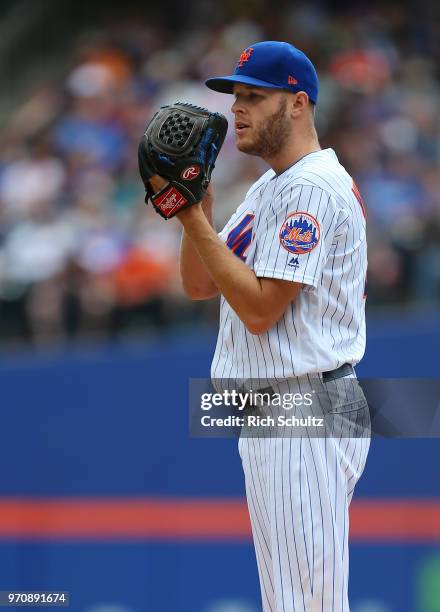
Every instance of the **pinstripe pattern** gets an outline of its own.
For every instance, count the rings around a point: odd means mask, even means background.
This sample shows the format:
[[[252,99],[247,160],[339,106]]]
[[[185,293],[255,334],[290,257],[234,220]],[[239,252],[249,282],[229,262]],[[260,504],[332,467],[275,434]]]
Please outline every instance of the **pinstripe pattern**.
[[[290,280],[304,284],[303,290],[275,326],[255,340],[225,300],[221,300],[220,331],[211,373],[214,379],[240,379],[261,378],[261,386],[295,376],[331,370],[345,363],[356,364],[362,357],[365,349],[364,290],[367,262],[366,249],[365,220],[361,206],[353,189],[353,181],[338,161],[333,151],[326,149],[306,156],[279,176],[270,171],[263,175],[250,189],[245,199],[220,234],[224,241],[248,214],[254,215],[251,225],[253,238],[246,250],[246,264],[254,270],[257,276]],[[310,252],[297,255],[297,263],[292,261],[293,255],[282,246],[279,235],[283,223],[288,216],[296,212],[306,213],[316,218],[320,228],[320,241]]]
[[[318,384],[326,389],[316,395],[321,397],[312,413],[316,415],[334,411],[326,436],[317,437],[306,430],[302,436],[288,427],[271,434],[261,435],[261,431],[252,427],[243,429],[239,442],[239,447],[244,471],[264,612],[348,612],[348,511],[353,489],[364,469],[369,447],[369,416],[367,404],[359,385],[343,389],[341,380],[324,384],[307,376],[289,380],[273,388],[278,393],[305,393]],[[266,405],[262,411],[275,417],[284,410]],[[305,418],[307,409],[298,407],[296,415]]]
[[[362,358],[365,348],[364,284],[367,264],[364,214],[352,181],[331,149],[307,155],[279,176],[270,170],[252,186],[245,199],[219,235],[225,242],[246,245],[242,258],[257,276],[289,280],[304,284],[301,292],[282,317],[267,333],[251,335],[226,301],[221,298],[219,334],[211,372],[215,388],[219,390],[245,387],[254,390],[269,387],[276,393],[305,393],[314,388],[314,402],[306,415],[304,406],[292,411],[298,417],[325,415],[326,435],[319,435],[305,427],[299,435],[288,425],[268,434],[255,427],[244,427],[239,442],[261,590],[263,612],[349,612],[348,593],[348,509],[355,486],[364,468],[369,448],[369,410],[356,379],[342,379],[323,384],[320,374],[346,363],[355,364]],[[297,212],[319,224],[319,239],[313,249],[293,256],[280,241],[280,232],[286,219]],[[262,412],[275,418],[283,409],[265,405]],[[239,233],[247,221],[246,230],[252,225],[252,239]]]

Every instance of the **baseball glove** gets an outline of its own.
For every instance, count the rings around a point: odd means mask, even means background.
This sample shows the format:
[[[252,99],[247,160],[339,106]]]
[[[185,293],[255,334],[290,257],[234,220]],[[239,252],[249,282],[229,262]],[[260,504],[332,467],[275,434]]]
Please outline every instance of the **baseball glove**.
[[[151,201],[156,211],[165,219],[169,219],[185,208],[201,201],[205,195],[217,157],[227,132],[227,120],[224,116],[190,104],[177,102],[173,105],[162,106],[149,123],[139,145],[138,151],[139,169],[146,191],[145,202]],[[157,185],[153,179],[156,174],[169,181],[157,192],[152,185]]]

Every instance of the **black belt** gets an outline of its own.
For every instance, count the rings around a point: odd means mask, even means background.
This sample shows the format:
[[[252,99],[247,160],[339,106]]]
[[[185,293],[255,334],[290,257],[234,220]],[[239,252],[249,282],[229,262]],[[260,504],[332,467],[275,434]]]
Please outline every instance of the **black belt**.
[[[347,376],[354,374],[354,370],[351,364],[346,363],[333,370],[322,373],[322,378],[323,382],[327,382],[341,378]],[[268,387],[256,390],[260,393],[275,393],[273,387],[269,386]],[[314,377],[318,377],[318,374],[312,374],[308,376]]]
[[[346,363],[333,370],[322,373],[323,382],[327,382],[353,374],[354,374],[354,370],[351,364]]]

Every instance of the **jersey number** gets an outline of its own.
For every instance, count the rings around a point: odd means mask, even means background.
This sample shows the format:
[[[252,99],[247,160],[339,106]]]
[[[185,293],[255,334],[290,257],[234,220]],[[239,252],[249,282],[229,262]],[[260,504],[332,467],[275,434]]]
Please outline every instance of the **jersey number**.
[[[251,222],[254,218],[253,214],[248,213],[244,217],[229,233],[226,242],[226,244],[231,251],[235,253],[241,260],[245,261],[246,257],[245,253],[252,240],[252,227],[248,227]]]

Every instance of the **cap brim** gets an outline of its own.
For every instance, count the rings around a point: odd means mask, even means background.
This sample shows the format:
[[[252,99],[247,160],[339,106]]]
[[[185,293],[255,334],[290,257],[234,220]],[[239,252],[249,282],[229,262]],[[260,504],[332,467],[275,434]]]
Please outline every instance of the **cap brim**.
[[[233,94],[233,86],[235,83],[239,83],[261,87],[280,89],[284,88],[262,80],[261,80],[243,75],[234,75],[228,76],[211,78],[205,81],[205,85],[209,88],[220,93]]]

